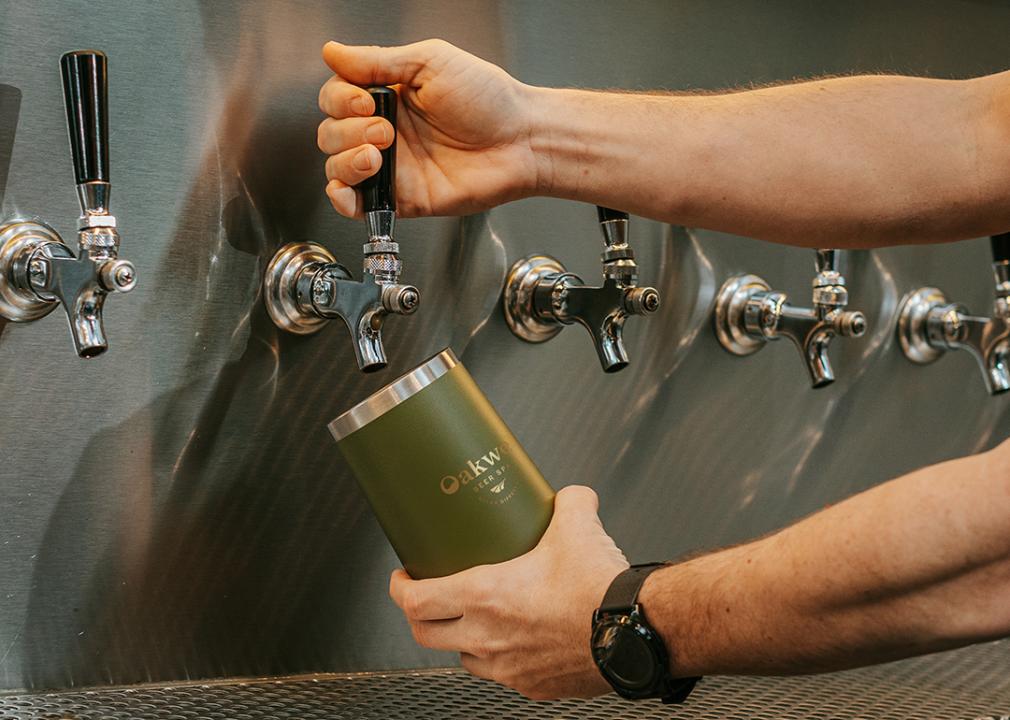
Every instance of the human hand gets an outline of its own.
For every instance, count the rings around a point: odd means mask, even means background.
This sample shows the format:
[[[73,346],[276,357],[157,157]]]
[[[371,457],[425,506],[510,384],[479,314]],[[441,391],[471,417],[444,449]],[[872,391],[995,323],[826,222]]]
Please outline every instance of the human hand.
[[[375,102],[362,86],[391,85],[399,92],[396,190],[399,215],[405,217],[473,213],[532,193],[538,183],[537,162],[531,144],[532,110],[531,90],[498,67],[440,40],[429,40],[399,47],[349,46],[330,41],[323,48],[324,61],[336,73],[321,88],[318,105],[329,117],[318,126],[318,145],[326,155],[327,194],[337,212],[349,217],[362,215],[361,194],[352,187],[374,174],[381,165],[380,151],[393,142],[393,130],[387,121],[371,117]]]
[[[612,581],[629,563],[605,531],[597,514],[599,500],[589,487],[569,486],[557,492],[553,520],[536,548],[521,557],[500,564],[479,566],[444,578],[413,580],[402,569],[392,573],[389,594],[408,617],[416,642],[432,649],[460,651],[463,666],[474,675],[510,686],[532,699],[596,696],[611,690],[599,672],[590,655],[591,618]]]

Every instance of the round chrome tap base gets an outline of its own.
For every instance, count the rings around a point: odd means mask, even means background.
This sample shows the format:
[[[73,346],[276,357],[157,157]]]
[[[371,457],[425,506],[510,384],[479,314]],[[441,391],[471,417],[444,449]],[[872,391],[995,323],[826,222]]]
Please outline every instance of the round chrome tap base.
[[[733,276],[725,282],[717,294],[714,317],[715,332],[720,343],[727,351],[739,356],[751,355],[761,349],[767,342],[764,338],[754,336],[747,331],[744,319],[744,313],[748,300],[755,294],[761,292],[770,292],[772,288],[762,279],[754,274]]]
[[[14,322],[27,322],[46,316],[58,306],[58,301],[42,299],[28,287],[22,288],[15,285],[14,277],[21,276],[27,283],[29,270],[25,265],[32,254],[37,248],[50,243],[64,244],[55,230],[40,222],[17,220],[0,225],[0,316]]]
[[[545,320],[536,316],[534,308],[534,293],[539,282],[553,275],[565,274],[566,270],[560,262],[554,258],[546,255],[531,255],[517,261],[508,272],[505,284],[503,298],[503,311],[507,325],[516,336],[528,342],[537,343],[546,341],[554,337],[563,329],[563,325],[553,320]]]
[[[937,360],[945,351],[930,345],[928,337],[928,318],[930,311],[937,307],[946,306],[949,302],[942,291],[934,287],[922,287],[905,296],[899,310],[897,326],[897,334],[903,353],[909,360],[918,364],[927,364]]]
[[[264,279],[264,303],[269,316],[278,327],[288,332],[305,335],[315,333],[327,324],[327,319],[304,311],[301,307],[311,304],[311,298],[299,299],[298,294],[298,280],[302,273],[313,266],[337,262],[336,258],[323,246],[311,242],[287,243],[272,258],[267,268]]]

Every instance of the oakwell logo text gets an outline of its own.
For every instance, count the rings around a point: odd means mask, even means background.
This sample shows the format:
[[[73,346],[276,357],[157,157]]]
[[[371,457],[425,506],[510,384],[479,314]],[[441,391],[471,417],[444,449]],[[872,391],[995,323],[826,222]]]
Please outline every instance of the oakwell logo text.
[[[510,447],[507,443],[503,443],[477,458],[472,460],[468,460],[465,468],[456,473],[443,476],[440,481],[440,486],[443,493],[449,495],[456,493],[460,488],[489,472],[494,470],[501,462],[503,457],[510,452]]]

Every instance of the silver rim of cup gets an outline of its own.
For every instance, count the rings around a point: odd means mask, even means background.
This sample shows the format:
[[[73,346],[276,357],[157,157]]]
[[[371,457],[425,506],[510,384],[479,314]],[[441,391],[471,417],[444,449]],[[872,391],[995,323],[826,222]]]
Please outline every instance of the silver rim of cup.
[[[446,348],[437,354],[382,388],[329,423],[328,428],[337,442],[381,416],[434,382],[460,363],[451,348]]]

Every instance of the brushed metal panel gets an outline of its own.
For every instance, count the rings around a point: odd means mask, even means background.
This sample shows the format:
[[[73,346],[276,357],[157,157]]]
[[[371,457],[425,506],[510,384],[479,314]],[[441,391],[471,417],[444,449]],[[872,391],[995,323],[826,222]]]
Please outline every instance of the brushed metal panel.
[[[425,301],[416,316],[390,319],[386,331],[390,368],[374,377],[358,374],[346,331],[335,325],[310,338],[281,335],[268,320],[258,298],[261,271],[278,245],[299,239],[321,241],[358,274],[363,228],[334,215],[323,194],[322,157],[315,148],[316,94],[326,74],[318,49],[331,36],[348,42],[397,43],[438,35],[501,64],[528,83],[629,88],[708,88],[826,73],[882,70],[960,77],[1004,68],[1010,9],[998,3],[938,0],[817,4],[796,1],[610,2],[323,2],[263,0],[153,3],[40,0],[0,3],[0,86],[0,159],[9,166],[2,215],[39,215],[69,234],[77,214],[58,78],[58,57],[64,50],[95,45],[110,55],[112,201],[124,235],[123,252],[140,270],[138,289],[107,304],[110,351],[94,363],[77,361],[58,313],[31,325],[0,328],[0,618],[0,688],[27,688],[446,665],[453,656],[419,650],[385,592],[393,555],[325,430],[325,423],[401,372],[448,344],[454,348],[553,484],[588,483],[601,492],[604,522],[633,559],[645,560],[745,539],[918,465],[977,450],[1007,435],[1007,400],[987,398],[970,356],[957,352],[926,368],[913,367],[896,350],[889,323],[904,291],[930,283],[981,312],[990,304],[987,245],[979,240],[942,248],[907,247],[849,255],[851,307],[865,311],[872,324],[867,337],[833,345],[839,382],[813,393],[795,351],[781,342],[744,361],[721,351],[709,328],[713,294],[727,275],[748,270],[801,297],[808,295],[814,253],[632,218],[643,282],[659,287],[665,303],[657,315],[627,325],[631,368],[604,376],[584,331],[572,327],[544,346],[521,344],[505,327],[498,306],[502,280],[513,259],[547,249],[588,280],[598,277],[599,238],[592,207],[543,198],[517,202],[479,216],[402,221],[399,232],[408,281],[421,288]],[[13,124],[9,97],[21,95]]]
[[[1004,717],[1010,698],[1010,681],[1006,675],[1007,645],[1001,642],[907,661],[823,676],[781,678],[769,677],[713,677],[704,679],[687,704],[674,709],[657,702],[629,702],[611,694],[587,700],[530,701],[511,690],[456,670],[437,670],[279,678],[197,684],[181,684],[25,695],[0,695],[0,718],[23,720],[50,720],[54,717],[111,720],[327,720],[334,718],[493,720],[497,718],[535,720],[659,720],[673,717],[689,719],[724,717],[758,720],[806,720],[826,718],[872,718],[876,720],[903,720],[910,717],[950,720],[974,717],[984,720]]]

